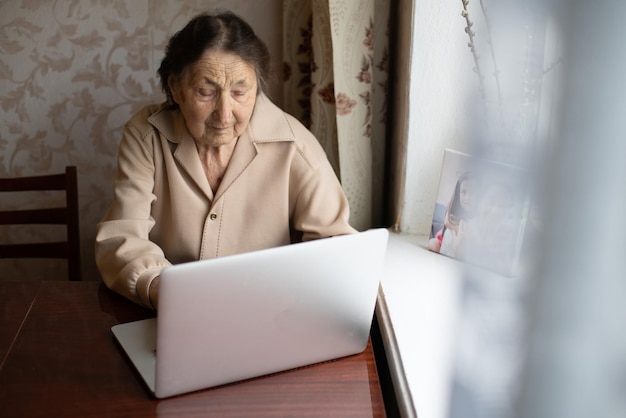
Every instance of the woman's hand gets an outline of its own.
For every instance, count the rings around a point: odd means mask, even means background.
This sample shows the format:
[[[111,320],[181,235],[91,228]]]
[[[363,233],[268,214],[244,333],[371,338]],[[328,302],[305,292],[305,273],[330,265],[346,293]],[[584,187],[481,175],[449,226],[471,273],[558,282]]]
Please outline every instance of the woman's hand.
[[[158,285],[160,276],[156,276],[151,282],[149,288],[149,298],[150,302],[155,310],[158,308]]]

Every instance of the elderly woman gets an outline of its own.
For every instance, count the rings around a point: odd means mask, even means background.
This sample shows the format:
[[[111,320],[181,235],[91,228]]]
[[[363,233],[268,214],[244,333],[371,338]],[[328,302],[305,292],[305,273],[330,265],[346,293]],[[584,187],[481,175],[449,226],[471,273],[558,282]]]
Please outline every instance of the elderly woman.
[[[336,176],[316,138],[298,121],[275,106],[264,94],[269,64],[269,51],[248,24],[234,14],[223,13],[215,15],[202,14],[193,19],[169,41],[164,58],[158,71],[167,100],[164,104],[148,106],[133,116],[125,127],[119,150],[113,203],[97,228],[96,245],[96,261],[105,283],[113,290],[143,306],[157,308],[159,272],[172,264],[217,257],[354,232],[348,221],[349,211],[347,200]]]

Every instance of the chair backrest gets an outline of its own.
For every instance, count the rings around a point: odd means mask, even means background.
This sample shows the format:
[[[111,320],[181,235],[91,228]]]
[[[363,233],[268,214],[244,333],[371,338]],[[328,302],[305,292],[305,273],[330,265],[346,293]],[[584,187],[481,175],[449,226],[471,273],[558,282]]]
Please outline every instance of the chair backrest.
[[[0,192],[36,191],[65,190],[66,202],[65,207],[33,209],[0,210],[0,225],[67,225],[67,241],[38,243],[14,243],[0,245],[0,258],[64,258],[68,260],[68,279],[73,280],[81,280],[78,198],[76,166],[67,166],[64,174],[47,175],[27,177],[7,178],[0,178]]]

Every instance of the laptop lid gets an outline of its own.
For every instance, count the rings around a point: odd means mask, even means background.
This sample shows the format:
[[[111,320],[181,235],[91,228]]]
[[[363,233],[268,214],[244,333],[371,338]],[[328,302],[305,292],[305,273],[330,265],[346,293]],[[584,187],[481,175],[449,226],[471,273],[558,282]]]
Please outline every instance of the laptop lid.
[[[389,232],[384,229],[374,229],[368,231],[213,259],[176,265],[163,270],[159,285],[159,309],[156,324],[156,365],[154,377],[145,376],[156,397],[162,398],[312,364],[362,352],[367,344]],[[150,369],[149,362],[136,360],[119,338],[126,333],[118,328],[131,324],[115,326],[114,333],[137,368]],[[153,344],[134,342],[135,346],[154,358]],[[131,333],[145,340],[151,338],[150,330],[135,330]],[[148,320],[145,325],[154,327],[154,321]]]

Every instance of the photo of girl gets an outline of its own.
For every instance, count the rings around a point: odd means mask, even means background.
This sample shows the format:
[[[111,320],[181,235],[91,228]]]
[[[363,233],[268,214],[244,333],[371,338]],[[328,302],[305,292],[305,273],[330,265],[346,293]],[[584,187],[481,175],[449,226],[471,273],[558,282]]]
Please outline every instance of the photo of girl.
[[[509,275],[514,269],[517,262],[525,215],[523,188],[519,182],[519,172],[512,167],[491,162],[479,161],[467,155],[446,149],[439,188],[439,194],[435,207],[428,248],[429,250],[498,272]]]
[[[444,219],[443,226],[429,242],[429,250],[447,255],[454,256],[453,249],[457,234],[462,221],[470,219],[472,215],[473,196],[477,187],[478,179],[469,172],[465,172],[459,176],[453,193],[448,204]]]

